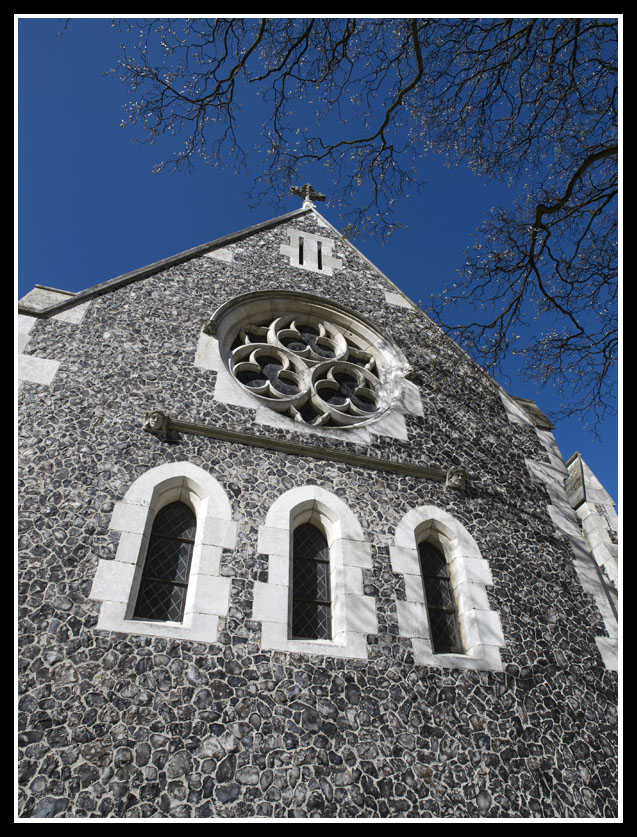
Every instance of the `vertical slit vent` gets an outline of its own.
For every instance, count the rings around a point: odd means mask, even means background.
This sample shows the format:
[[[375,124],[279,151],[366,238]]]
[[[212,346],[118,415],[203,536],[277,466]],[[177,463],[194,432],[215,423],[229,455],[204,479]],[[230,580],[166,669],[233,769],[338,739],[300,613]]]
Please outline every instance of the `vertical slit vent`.
[[[298,255],[299,264],[303,265],[304,257],[304,241],[303,237],[299,237],[299,257]]]
[[[322,242],[318,240],[317,245],[317,257],[318,269],[322,271]]]

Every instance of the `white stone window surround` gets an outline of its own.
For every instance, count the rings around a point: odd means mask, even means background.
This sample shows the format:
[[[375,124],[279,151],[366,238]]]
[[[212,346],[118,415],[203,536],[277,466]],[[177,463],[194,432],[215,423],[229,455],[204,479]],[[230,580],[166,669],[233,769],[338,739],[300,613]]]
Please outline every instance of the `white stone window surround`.
[[[415,664],[450,668],[503,671],[499,650],[505,643],[498,614],[490,609],[485,587],[493,583],[488,562],[482,557],[474,540],[462,524],[446,511],[430,505],[425,505],[410,510],[397,525],[394,545],[390,547],[392,571],[403,576],[406,594],[406,601],[396,601],[400,635],[411,638]],[[464,653],[433,653],[418,550],[418,545],[427,540],[441,550],[446,558],[457,608]]]
[[[288,490],[272,504],[258,534],[258,552],[268,554],[268,582],[255,582],[254,594],[253,619],[262,623],[261,648],[314,655],[367,659],[367,635],[378,633],[375,598],[363,595],[362,569],[371,567],[371,545],[365,538],[358,520],[343,500],[327,490],[315,485],[308,485]],[[294,529],[302,523],[310,523],[318,527],[326,536],[329,548],[332,603],[332,640],[291,639],[291,605],[292,542]]]
[[[163,464],[147,471],[132,484],[121,501],[115,505],[110,528],[121,533],[115,560],[99,560],[90,598],[102,601],[97,629],[145,635],[167,637],[211,643],[217,641],[219,617],[227,616],[231,579],[219,575],[222,549],[235,547],[237,525],[232,519],[231,504],[222,486],[212,475],[189,461]],[[160,509],[175,501],[182,501],[195,512],[197,524],[183,623],[133,619],[148,542],[155,516]]]

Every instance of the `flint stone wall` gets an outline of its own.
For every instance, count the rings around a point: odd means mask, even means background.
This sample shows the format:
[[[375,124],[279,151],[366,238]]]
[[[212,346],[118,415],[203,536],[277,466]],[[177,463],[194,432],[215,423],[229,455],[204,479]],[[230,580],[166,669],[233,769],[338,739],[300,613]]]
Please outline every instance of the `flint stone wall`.
[[[343,262],[329,277],[291,266],[280,248],[290,243],[283,225],[228,244],[219,260],[204,254],[92,299],[81,318],[38,319],[29,331],[25,354],[60,364],[48,385],[26,380],[20,385],[19,769],[20,817],[336,817],[617,817],[616,674],[605,667],[595,640],[607,632],[592,596],[585,593],[574,570],[569,540],[554,530],[546,488],[529,474],[526,460],[549,461],[533,424],[510,423],[498,387],[381,275],[343,242],[335,241],[333,256]],[[142,431],[142,417],[156,407],[181,420],[308,442],[308,433],[256,423],[255,411],[213,399],[215,372],[194,365],[200,330],[220,304],[257,288],[302,290],[336,300],[368,317],[403,350],[413,368],[423,407],[422,415],[407,414],[408,441],[371,434],[366,444],[314,433],[311,444],[439,468],[463,466],[468,474],[465,492],[452,492],[438,482],[172,432],[163,440]],[[220,573],[231,578],[229,608],[214,645],[96,630],[100,604],[89,597],[99,560],[114,560],[120,534],[109,528],[113,510],[133,481],[154,466],[185,459],[213,474],[228,495],[237,527],[236,549],[223,551]],[[367,659],[347,659],[263,650],[252,610],[255,583],[267,581],[268,559],[256,549],[258,532],[270,507],[285,490],[306,485],[322,486],[348,503],[372,547],[371,568],[363,570],[363,593],[376,599],[378,632],[367,637]],[[488,601],[503,627],[502,672],[416,666],[410,639],[400,635],[396,603],[406,595],[389,559],[396,526],[408,511],[429,504],[451,513],[472,535],[492,572]],[[319,235],[331,234],[310,214],[295,219],[294,227]]]

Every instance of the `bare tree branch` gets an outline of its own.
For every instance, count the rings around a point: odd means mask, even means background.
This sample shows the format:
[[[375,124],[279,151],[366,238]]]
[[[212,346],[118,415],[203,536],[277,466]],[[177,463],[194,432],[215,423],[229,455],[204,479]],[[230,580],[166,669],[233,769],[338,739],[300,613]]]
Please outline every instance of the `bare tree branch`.
[[[422,18],[239,18],[118,21],[124,41],[116,70],[136,96],[127,104],[128,124],[141,128],[145,142],[183,135],[186,141],[156,166],[173,170],[190,166],[198,156],[207,164],[247,166],[257,130],[252,116],[245,120],[241,104],[251,101],[263,115],[257,150],[260,168],[254,176],[254,200],[268,194],[283,198],[292,182],[311,180],[318,167],[332,178],[331,203],[340,207],[346,234],[369,233],[384,237],[400,225],[400,199],[423,187],[418,170],[424,156],[435,151],[453,162],[465,161],[476,174],[506,180],[518,190],[519,198],[512,210],[496,209],[480,231],[477,247],[469,252],[458,285],[432,302],[431,313],[480,361],[497,370],[512,352],[526,361],[526,374],[562,387],[571,411],[595,409],[601,417],[611,404],[613,369],[616,356],[617,220],[617,20],[610,18]],[[468,301],[483,318],[455,325],[450,319],[454,306]]]

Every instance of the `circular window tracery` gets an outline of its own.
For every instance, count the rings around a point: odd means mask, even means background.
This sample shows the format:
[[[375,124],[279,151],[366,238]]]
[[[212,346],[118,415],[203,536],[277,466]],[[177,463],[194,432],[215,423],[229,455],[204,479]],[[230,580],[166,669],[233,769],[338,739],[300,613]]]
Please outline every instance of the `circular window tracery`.
[[[396,383],[405,365],[397,350],[365,320],[339,305],[306,294],[287,292],[259,292],[236,299],[219,309],[205,330],[217,335],[226,366],[237,383],[259,402],[302,423],[317,426],[346,427],[377,419],[389,408],[395,396]]]

